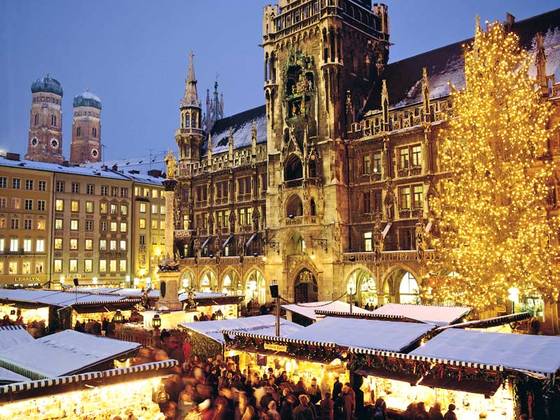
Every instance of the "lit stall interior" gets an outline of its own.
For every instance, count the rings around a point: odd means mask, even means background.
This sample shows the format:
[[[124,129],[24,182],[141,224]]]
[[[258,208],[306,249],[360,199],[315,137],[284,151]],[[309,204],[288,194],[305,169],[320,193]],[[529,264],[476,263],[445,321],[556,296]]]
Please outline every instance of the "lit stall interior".
[[[375,399],[382,397],[387,402],[387,408],[405,411],[408,405],[415,402],[424,402],[428,408],[439,402],[444,413],[449,404],[454,404],[456,408],[455,413],[460,420],[476,420],[483,418],[490,420],[505,420],[514,418],[514,401],[511,387],[506,384],[500,386],[492,396],[487,398],[482,394],[429,387],[420,385],[411,385],[405,382],[371,376],[366,376],[361,388],[364,393],[366,404],[371,403],[372,391]]]

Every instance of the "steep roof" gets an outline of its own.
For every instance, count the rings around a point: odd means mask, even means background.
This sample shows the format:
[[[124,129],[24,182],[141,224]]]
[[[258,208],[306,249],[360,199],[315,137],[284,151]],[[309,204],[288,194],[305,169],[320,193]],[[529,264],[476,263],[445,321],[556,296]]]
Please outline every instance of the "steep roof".
[[[212,128],[211,133],[213,149],[212,153],[220,153],[228,151],[228,138],[231,129],[234,141],[234,149],[237,149],[250,146],[252,139],[252,126],[254,121],[256,123],[257,135],[257,144],[266,143],[267,139],[266,134],[266,107],[263,105],[216,121]],[[208,138],[206,138],[202,145],[202,151],[204,155],[207,152],[208,146]]]
[[[430,98],[435,99],[450,95],[449,81],[458,88],[464,87],[464,65],[463,46],[473,42],[473,37],[465,40],[451,44],[395,62],[388,64],[381,76],[379,82],[375,84],[364,109],[366,111],[380,108],[381,79],[387,80],[387,84],[390,106],[396,108],[422,102],[421,94],[422,68],[427,67],[430,90]],[[542,33],[544,37],[544,44],[547,57],[547,74],[556,74],[560,79],[560,8],[552,11],[514,23],[512,29],[519,37],[521,46],[534,55],[535,51],[535,38],[537,33]],[[529,73],[534,75],[535,69],[531,68]]]

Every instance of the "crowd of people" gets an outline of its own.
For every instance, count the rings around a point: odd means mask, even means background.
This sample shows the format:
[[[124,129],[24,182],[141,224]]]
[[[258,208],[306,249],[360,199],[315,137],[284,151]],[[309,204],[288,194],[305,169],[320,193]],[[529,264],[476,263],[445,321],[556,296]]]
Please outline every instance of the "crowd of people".
[[[450,405],[447,413],[443,414],[440,406],[436,403],[428,412],[423,403],[411,404],[403,414],[388,410],[384,400],[370,395],[370,399],[374,403],[364,404],[364,393],[358,387],[342,382],[337,378],[331,387],[313,378],[307,384],[301,376],[297,382],[290,380],[286,372],[270,368],[261,374],[257,371],[240,370],[235,358],[225,358],[220,355],[204,360],[192,355],[188,340],[183,342],[179,336],[162,330],[159,348],[151,350],[142,349],[135,363],[145,363],[152,360],[164,360],[169,357],[179,360],[181,364],[173,369],[173,374],[162,381],[161,388],[154,393],[153,400],[159,404],[162,417],[167,420],[322,420],[359,420],[363,419],[382,420],[396,419],[409,420],[456,420],[454,406]]]

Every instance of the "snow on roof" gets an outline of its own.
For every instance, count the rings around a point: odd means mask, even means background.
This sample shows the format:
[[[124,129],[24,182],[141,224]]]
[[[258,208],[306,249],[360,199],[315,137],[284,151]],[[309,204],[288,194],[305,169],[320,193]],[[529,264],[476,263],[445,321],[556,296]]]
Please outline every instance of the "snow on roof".
[[[22,289],[0,289],[0,300],[38,304],[57,306],[61,307],[79,304],[112,303],[124,300],[124,296],[105,294],[96,294],[87,292],[73,292],[54,290]]]
[[[373,311],[374,314],[396,316],[400,316],[411,319],[434,324],[438,326],[448,325],[460,319],[468,314],[472,308],[464,307],[428,306],[427,305],[399,304],[389,303],[384,305]]]
[[[288,311],[298,314],[315,321],[322,318],[322,316],[318,316],[315,312],[315,310],[342,312],[350,312],[350,304],[340,301],[322,301],[320,302],[290,304],[282,305],[282,307]],[[352,312],[358,314],[366,314],[372,312],[353,305],[352,308]]]
[[[34,341],[34,339],[23,327],[19,326],[5,326],[0,328],[0,351],[16,346],[23,343],[28,343]]]
[[[143,295],[143,290],[139,288],[126,288],[104,287],[78,287],[77,290],[84,293],[104,295],[110,294],[130,298],[141,298]],[[153,289],[148,290],[148,298],[159,298],[160,294],[159,290]],[[67,290],[75,293],[76,288],[71,288]]]
[[[2,367],[0,367],[0,384],[16,383],[29,381],[29,378],[26,377],[18,374],[7,369]]]
[[[224,342],[222,330],[236,330],[258,334],[275,336],[275,316],[271,315],[262,315],[250,317],[224,320],[204,321],[178,324],[185,328],[207,336],[220,343]],[[280,332],[281,336],[286,337],[304,328],[299,325],[281,318],[280,321]]]
[[[317,322],[294,333],[289,335],[288,338],[325,343],[333,343],[343,346],[363,348],[385,351],[399,352],[404,350],[412,344],[420,339],[432,329],[432,325],[417,323],[371,320],[352,318],[326,317],[322,322]]]
[[[110,170],[93,167],[81,166],[66,166],[53,163],[37,162],[23,159],[19,160],[13,160],[0,156],[0,166],[17,168],[21,168],[49,172],[70,174],[80,176],[86,176],[124,180],[128,179],[124,175]]]
[[[267,139],[266,135],[267,131],[266,109],[264,105],[215,121],[212,130],[212,152],[216,154],[229,151],[228,140],[230,133],[230,129],[233,136],[234,149],[251,146],[252,142],[252,133],[253,121],[256,125],[257,133],[257,144],[266,143]],[[202,146],[205,155],[208,147],[208,138],[206,138]]]
[[[547,374],[553,374],[560,369],[560,337],[550,336],[541,336],[487,332],[471,330],[449,329],[434,337],[425,344],[412,352],[411,355],[439,359],[501,366],[512,369],[525,370]]]
[[[73,330],[66,330],[50,335],[0,351],[0,362],[3,366],[25,374],[34,379],[41,377],[48,377],[52,378],[82,371],[90,367],[118,357],[139,348],[140,344],[123,341],[77,332]]]

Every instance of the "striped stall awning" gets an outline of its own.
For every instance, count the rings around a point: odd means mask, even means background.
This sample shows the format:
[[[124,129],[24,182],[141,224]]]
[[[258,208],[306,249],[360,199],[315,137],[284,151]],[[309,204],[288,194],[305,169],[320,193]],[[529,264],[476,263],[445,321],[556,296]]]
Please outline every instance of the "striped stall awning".
[[[316,309],[315,312],[317,315],[324,316],[336,317],[351,318],[364,319],[379,320],[398,321],[407,322],[422,323],[423,321],[413,319],[400,315],[388,314],[366,313],[358,313],[354,312],[342,311],[324,310]]]
[[[284,344],[310,345],[315,346],[320,346],[328,348],[332,348],[336,347],[336,344],[331,342],[324,342],[308,340],[291,338],[285,337],[279,337],[267,335],[257,334],[236,330],[224,330],[220,331],[225,335],[230,336],[244,337],[263,340],[270,342],[274,342]]]
[[[6,385],[0,387],[0,395],[5,394],[45,388],[61,385],[86,382],[92,380],[113,377],[122,376],[130,374],[149,371],[153,371],[171,368],[178,365],[178,361],[173,359],[163,361],[153,362],[140,365],[103,371],[90,372],[86,373],[68,376],[24,382]]]

